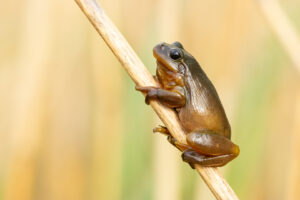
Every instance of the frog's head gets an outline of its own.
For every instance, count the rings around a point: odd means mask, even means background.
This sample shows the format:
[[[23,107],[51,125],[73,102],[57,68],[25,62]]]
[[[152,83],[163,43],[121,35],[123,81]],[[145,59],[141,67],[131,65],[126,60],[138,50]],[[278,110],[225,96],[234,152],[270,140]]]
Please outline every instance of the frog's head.
[[[166,85],[167,82],[169,86],[170,85],[183,85],[183,78],[185,74],[186,70],[192,71],[190,68],[195,68],[193,67],[200,68],[193,56],[184,49],[182,44],[178,42],[175,42],[171,44],[163,43],[156,45],[153,49],[153,54],[157,61],[157,69],[156,74],[160,82],[164,82],[163,85]]]
[[[200,79],[199,81],[201,82],[201,76],[202,78],[205,74],[201,67],[193,56],[183,48],[182,44],[178,42],[175,42],[171,44],[163,43],[156,45],[153,49],[153,54],[157,61],[157,76],[160,82],[164,79],[167,79],[170,84],[172,79],[176,79],[176,82],[181,79],[181,81],[188,71],[190,75],[193,79]],[[179,85],[182,83],[178,84]]]
[[[181,43],[177,42],[171,43],[173,44],[168,44],[163,42],[157,45],[153,48],[153,54],[157,61],[158,67],[160,66],[164,66],[166,69],[176,73],[180,71],[180,64],[182,63],[184,56],[184,49]]]
[[[171,44],[163,43],[161,43],[157,45],[153,48],[153,54],[157,61],[157,67],[156,74],[158,78],[158,79],[163,86],[167,88],[171,88],[179,85],[183,86],[183,79],[182,77],[184,73],[184,64],[183,62],[185,53],[183,47],[179,42],[175,42]]]

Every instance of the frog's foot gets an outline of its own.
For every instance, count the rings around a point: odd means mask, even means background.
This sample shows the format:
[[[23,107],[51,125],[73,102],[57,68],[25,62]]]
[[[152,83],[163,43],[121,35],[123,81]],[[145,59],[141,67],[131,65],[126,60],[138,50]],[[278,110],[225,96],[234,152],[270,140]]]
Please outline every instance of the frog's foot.
[[[207,167],[220,167],[224,165],[236,157],[236,155],[235,154],[231,154],[215,156],[208,156],[202,155],[193,150],[189,149],[187,149],[182,153],[182,157],[183,161],[184,161],[190,164],[190,165],[193,169],[195,168],[194,165],[197,164]]]
[[[160,125],[159,126],[154,128],[153,131],[155,133],[160,133],[166,135],[168,135],[169,137],[170,133],[169,130],[164,126]]]
[[[203,131],[201,132],[193,132],[187,135],[187,142],[190,148],[184,150],[182,156],[183,160],[191,165],[198,164],[202,166],[213,167],[217,167],[222,166],[226,164],[233,159],[239,155],[239,147],[233,143],[227,138],[221,135],[216,134],[209,131]]]
[[[181,151],[183,151],[187,149],[191,149],[188,145],[184,144],[181,143],[176,140],[173,136],[169,135],[167,138],[169,142],[173,145],[178,149]]]
[[[159,127],[155,127],[153,130],[154,133],[158,132],[164,134],[168,136],[167,139],[169,142],[181,151],[185,151],[184,150],[189,148],[192,149],[187,145],[183,144],[177,141],[170,133],[168,129],[164,126],[159,125]]]

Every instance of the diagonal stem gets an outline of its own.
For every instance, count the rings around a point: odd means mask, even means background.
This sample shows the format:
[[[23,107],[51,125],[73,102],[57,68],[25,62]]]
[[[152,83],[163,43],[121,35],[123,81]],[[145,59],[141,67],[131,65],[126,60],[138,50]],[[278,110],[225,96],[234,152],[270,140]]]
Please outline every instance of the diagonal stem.
[[[152,76],[149,72],[131,47],[126,40],[114,25],[96,0],[75,0],[78,5],[104,40],[133,80],[138,86],[156,86],[156,83]],[[224,200],[237,200],[238,198],[234,192],[230,187],[217,168],[203,167],[196,165],[197,170],[217,199]],[[156,101],[151,101],[150,104],[154,110],[169,130],[174,138],[175,138],[180,142],[185,144],[186,142],[185,134],[179,122],[175,112]]]

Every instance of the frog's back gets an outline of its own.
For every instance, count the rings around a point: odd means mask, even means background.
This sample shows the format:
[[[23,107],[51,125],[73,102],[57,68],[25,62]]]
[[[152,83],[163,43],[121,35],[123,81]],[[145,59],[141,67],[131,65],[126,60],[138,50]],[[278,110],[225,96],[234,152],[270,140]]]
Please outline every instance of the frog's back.
[[[221,102],[215,89],[211,82],[208,78],[205,73],[195,59],[193,57],[184,62],[187,67],[185,75],[185,85],[186,105],[180,109],[179,114],[179,118],[185,130],[189,132],[204,130],[211,131],[229,138],[231,133],[230,126]]]

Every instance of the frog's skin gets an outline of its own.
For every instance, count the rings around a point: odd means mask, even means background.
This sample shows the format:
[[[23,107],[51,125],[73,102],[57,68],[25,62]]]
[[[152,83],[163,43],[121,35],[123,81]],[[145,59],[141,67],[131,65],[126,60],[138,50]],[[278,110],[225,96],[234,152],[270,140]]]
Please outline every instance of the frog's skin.
[[[153,50],[153,54],[157,61],[156,79],[159,83],[159,87],[136,87],[137,90],[146,93],[146,102],[148,105],[150,100],[157,100],[169,107],[174,109],[177,113],[182,126],[187,134],[186,139],[187,144],[181,144],[172,137],[166,127],[159,127],[154,129],[155,132],[161,132],[169,135],[168,140],[179,149],[183,152],[182,157],[184,161],[189,163],[193,168],[195,163],[204,166],[218,167],[224,165],[239,155],[239,147],[230,140],[231,134],[230,126],[223,108],[215,88],[193,56],[187,52],[179,42],[172,43],[174,44],[161,43],[155,46]]]

